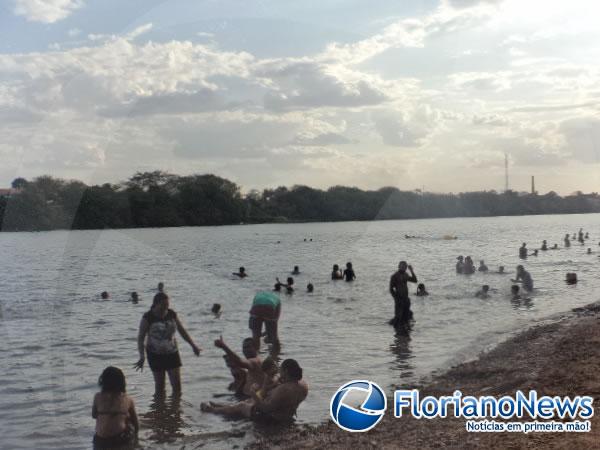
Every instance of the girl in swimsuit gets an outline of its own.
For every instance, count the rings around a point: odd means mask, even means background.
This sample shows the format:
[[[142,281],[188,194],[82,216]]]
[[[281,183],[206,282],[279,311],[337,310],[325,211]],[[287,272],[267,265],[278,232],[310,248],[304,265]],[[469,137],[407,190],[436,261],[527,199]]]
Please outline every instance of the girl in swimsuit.
[[[126,394],[126,384],[123,372],[119,368],[109,366],[103,372],[98,381],[101,391],[95,395],[92,408],[92,416],[96,421],[96,430],[93,440],[93,449],[109,449],[131,447],[135,442],[139,428],[139,423],[133,399]]]

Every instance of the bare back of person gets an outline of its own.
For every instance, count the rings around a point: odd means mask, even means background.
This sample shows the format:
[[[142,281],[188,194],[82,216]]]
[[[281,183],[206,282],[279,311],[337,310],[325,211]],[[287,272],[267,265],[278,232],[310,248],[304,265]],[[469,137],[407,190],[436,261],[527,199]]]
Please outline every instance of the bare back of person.
[[[308,394],[308,384],[303,380],[291,381],[280,384],[269,392],[263,402],[259,405],[257,405],[255,415],[257,417],[265,416],[274,420],[283,422],[292,420],[296,413],[298,406],[304,401]]]
[[[264,378],[264,373],[262,369],[262,359],[258,356],[256,357],[247,359],[248,365],[246,381],[243,388],[243,393],[248,396],[252,396],[255,390],[255,386],[261,386],[263,382]]]
[[[134,408],[132,399],[126,393],[120,393],[100,392],[95,395],[93,406],[92,415],[96,420],[96,434],[101,437],[106,438],[112,437],[121,433],[128,428],[130,420],[130,411]]]

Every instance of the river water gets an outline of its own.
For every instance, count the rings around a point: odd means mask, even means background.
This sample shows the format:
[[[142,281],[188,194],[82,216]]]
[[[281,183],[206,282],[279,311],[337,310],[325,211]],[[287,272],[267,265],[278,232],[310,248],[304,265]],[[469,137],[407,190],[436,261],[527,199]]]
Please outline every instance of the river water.
[[[255,291],[271,288],[277,275],[284,280],[295,265],[301,266],[294,295],[282,294],[281,338],[283,345],[281,358],[296,358],[303,367],[311,392],[298,411],[298,424],[326,421],[330,397],[341,384],[352,379],[370,379],[389,391],[394,384],[408,387],[505,339],[510,335],[549,316],[599,300],[600,286],[600,215],[573,215],[302,224],[27,233],[0,233],[0,368],[0,449],[89,449],[94,429],[91,404],[99,374],[108,365],[120,366],[126,374],[129,393],[134,397],[142,424],[139,443],[146,448],[226,448],[250,442],[258,431],[250,423],[225,420],[199,411],[201,400],[232,400],[226,389],[230,379],[219,350],[211,344],[221,333],[233,349],[240,349],[241,340],[249,335],[247,324],[249,306]],[[173,306],[204,353],[198,359],[181,338],[184,398],[157,404],[152,400],[153,384],[151,372],[136,373],[132,367],[137,359],[136,334],[142,314],[148,310],[157,281],[164,281]],[[412,264],[419,279],[426,284],[430,295],[424,298],[411,297],[416,322],[409,336],[397,336],[387,323],[394,309],[388,290],[389,278],[402,258]],[[521,241],[533,249],[539,247],[543,238],[562,247],[527,259],[525,263],[537,286],[529,301],[511,302],[509,292]],[[456,275],[454,265],[459,254],[485,260],[492,273],[502,263],[510,274]],[[352,261],[358,279],[352,283],[330,281],[331,266]],[[574,241],[570,249],[562,249],[564,233],[575,233],[581,227],[591,235],[584,247]],[[487,300],[475,299],[473,293],[484,283],[496,289]],[[565,272],[577,271],[580,281],[575,287],[564,284]],[[244,265],[250,277],[237,281],[230,274]],[[219,319],[209,313],[212,303],[222,303],[223,313]],[[142,300],[137,306],[127,301],[131,290],[139,291]],[[99,292],[110,291],[110,301],[100,301]],[[304,292],[308,281],[316,286],[313,294]],[[457,235],[457,240],[443,240],[444,235]],[[405,240],[405,234],[418,237]],[[584,251],[591,246],[592,256]]]

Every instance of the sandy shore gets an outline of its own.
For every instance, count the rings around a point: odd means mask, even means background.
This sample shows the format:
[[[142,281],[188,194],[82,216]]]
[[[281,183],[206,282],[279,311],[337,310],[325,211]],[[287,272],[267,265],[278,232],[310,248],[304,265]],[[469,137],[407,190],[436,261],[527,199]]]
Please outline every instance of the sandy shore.
[[[508,340],[475,361],[456,366],[427,385],[419,387],[422,395],[450,395],[458,388],[466,395],[514,395],[515,391],[536,389],[539,395],[560,396],[591,395],[594,399],[595,416],[591,419],[592,428],[590,433],[467,433],[464,419],[448,419],[418,420],[409,417],[394,419],[390,410],[391,401],[388,401],[388,411],[382,421],[372,430],[366,433],[349,433],[341,430],[331,422],[315,427],[298,427],[289,433],[265,437],[251,445],[252,448],[304,449],[308,448],[363,449],[437,449],[441,448],[472,449],[496,448],[511,449],[585,449],[600,448],[600,427],[597,402],[600,397],[600,303],[578,308],[548,324],[536,326]]]

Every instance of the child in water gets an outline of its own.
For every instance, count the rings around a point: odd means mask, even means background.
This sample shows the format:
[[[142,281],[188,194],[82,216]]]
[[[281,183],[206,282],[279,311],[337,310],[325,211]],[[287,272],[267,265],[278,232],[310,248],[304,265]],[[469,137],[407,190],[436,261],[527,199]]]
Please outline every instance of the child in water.
[[[345,281],[349,282],[355,280],[356,278],[351,262],[346,263],[346,268],[344,271],[343,276],[345,280]]]
[[[139,423],[133,399],[126,394],[126,383],[124,373],[118,368],[109,365],[102,373],[98,381],[101,391],[95,395],[92,408],[92,416],[96,421],[96,429],[93,441],[94,449],[110,449],[131,446],[135,443],[139,428]]]
[[[417,287],[417,291],[415,295],[418,296],[427,296],[429,295],[424,284],[423,283],[419,283]]]
[[[332,269],[331,278],[332,280],[336,280],[343,279],[343,276],[339,268],[339,266],[338,264],[334,264]]]
[[[293,284],[294,286],[294,281],[293,277],[288,277],[287,279],[287,283],[281,283],[279,279],[280,278],[276,278],[275,290],[280,292],[281,287],[285,287],[288,294],[292,294],[294,291]]]
[[[489,285],[483,285],[481,289],[474,295],[478,298],[485,299],[489,297]]]

